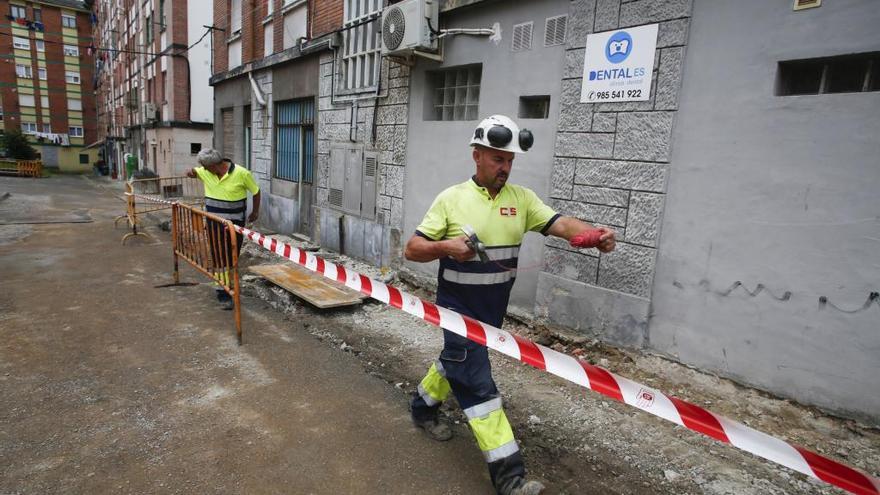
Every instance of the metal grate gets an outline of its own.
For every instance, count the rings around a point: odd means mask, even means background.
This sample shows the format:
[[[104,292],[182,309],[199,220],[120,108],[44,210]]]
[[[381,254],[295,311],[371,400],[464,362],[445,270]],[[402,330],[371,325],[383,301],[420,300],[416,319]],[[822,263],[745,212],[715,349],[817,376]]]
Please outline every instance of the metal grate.
[[[567,14],[558,16],[547,18],[545,22],[545,30],[544,45],[549,47],[564,44],[566,39],[567,21]]]
[[[513,28],[511,51],[522,51],[531,49],[532,43],[533,22],[528,22],[515,25]]]
[[[362,90],[369,91],[378,85],[381,45],[380,41],[381,31],[380,17],[383,3],[381,0],[344,0],[344,35],[342,62],[342,73],[341,84],[343,90],[352,91]]]
[[[334,206],[341,207],[343,206],[343,190],[331,188],[329,191],[329,203]]]
[[[365,175],[368,177],[375,177],[377,168],[377,159],[371,156],[367,156],[365,159]]]
[[[299,181],[301,167],[303,172],[303,182],[309,184],[313,183],[314,155],[314,101],[309,99],[277,103],[275,117],[276,129],[276,152],[275,177],[292,181]]]
[[[383,26],[383,40],[386,47],[391,50],[397,49],[400,45],[404,37],[406,27],[404,15],[399,7],[394,7],[388,11],[384,19]]]

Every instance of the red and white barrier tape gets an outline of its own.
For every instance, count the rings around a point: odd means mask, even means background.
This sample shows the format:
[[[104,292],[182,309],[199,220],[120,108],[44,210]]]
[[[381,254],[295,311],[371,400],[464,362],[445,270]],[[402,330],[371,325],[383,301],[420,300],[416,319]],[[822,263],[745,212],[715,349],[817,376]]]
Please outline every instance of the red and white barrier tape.
[[[524,338],[434,304],[309,253],[246,228],[235,226],[236,230],[265,249],[382,302],[518,360],[594,391],[758,456],[859,495],[880,495],[880,480],[872,476],[821,455],[781,440],[682,400],[664,394],[657,390],[617,375],[605,369],[532,342]],[[125,193],[150,201],[170,204],[174,202],[131,193]]]
[[[152,196],[129,192],[125,191],[123,195],[129,196],[133,196],[133,197],[145,200],[152,202],[166,204],[170,206],[178,202],[176,201],[171,201]]]
[[[236,226],[236,230],[265,249],[382,302],[516,359],[594,391],[718,440],[859,495],[880,495],[880,480],[831,459],[783,441],[695,405],[664,394],[659,391],[617,375],[599,367],[532,342],[524,338],[426,301],[297,248],[249,229]]]

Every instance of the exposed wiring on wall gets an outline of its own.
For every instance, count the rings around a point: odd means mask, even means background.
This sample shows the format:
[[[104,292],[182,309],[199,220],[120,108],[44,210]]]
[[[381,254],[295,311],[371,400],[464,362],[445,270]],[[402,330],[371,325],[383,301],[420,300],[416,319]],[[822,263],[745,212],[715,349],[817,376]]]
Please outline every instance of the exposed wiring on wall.
[[[736,281],[727,289],[723,291],[712,290],[710,282],[704,279],[700,281],[698,285],[705,291],[724,297],[730,296],[736,289],[741,288],[749,297],[755,297],[764,292],[768,294],[774,299],[781,302],[785,302],[791,300],[793,296],[792,291],[786,291],[780,296],[776,295],[762,283],[757,284],[754,290],[750,290],[740,281]],[[874,305],[880,307],[880,292],[871,291],[862,306],[852,309],[847,309],[837,305],[829,300],[829,296],[818,296],[818,309],[823,310],[829,308],[833,309],[842,313],[851,314],[859,313],[867,310]],[[671,284],[679,289],[685,289],[684,285],[680,282],[676,280]]]
[[[755,297],[765,291],[773,298],[779,301],[787,301],[791,299],[792,293],[789,291],[785,291],[780,297],[775,294],[762,283],[758,283],[754,290],[750,290],[740,281],[736,281],[727,289],[723,291],[713,291],[708,280],[700,280],[699,285],[708,291],[724,297],[728,296],[736,289],[740,288],[751,297]]]
[[[871,292],[863,305],[858,308],[850,310],[842,308],[829,301],[826,296],[821,296],[819,299],[819,310],[825,309],[828,306],[842,313],[853,314],[861,312],[866,310],[870,307],[875,304],[880,308],[880,293],[876,292]]]

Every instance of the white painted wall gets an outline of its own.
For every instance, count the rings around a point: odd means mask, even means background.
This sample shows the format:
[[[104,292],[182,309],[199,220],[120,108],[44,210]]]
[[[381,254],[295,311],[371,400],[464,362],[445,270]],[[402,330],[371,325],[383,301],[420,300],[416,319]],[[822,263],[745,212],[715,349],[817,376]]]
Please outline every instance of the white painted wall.
[[[192,104],[190,119],[195,122],[213,122],[213,89],[208,83],[211,76],[211,57],[210,44],[211,36],[207,35],[201,42],[190,49],[188,55],[190,65],[191,91]],[[203,26],[213,24],[213,3],[190,0],[187,5],[188,45],[192,45],[207,31]]]

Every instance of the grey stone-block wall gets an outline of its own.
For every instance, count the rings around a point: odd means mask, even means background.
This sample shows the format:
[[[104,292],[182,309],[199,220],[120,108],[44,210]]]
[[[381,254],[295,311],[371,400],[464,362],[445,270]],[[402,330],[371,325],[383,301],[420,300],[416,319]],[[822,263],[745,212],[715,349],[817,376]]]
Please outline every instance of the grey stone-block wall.
[[[643,346],[647,340],[647,317],[669,166],[673,124],[678,102],[683,61],[692,7],[690,0],[572,0],[570,10],[565,69],[563,73],[561,102],[550,202],[561,213],[577,217],[595,225],[613,228],[617,232],[618,248],[611,254],[601,254],[594,250],[574,250],[561,240],[547,240],[546,267],[542,275],[535,313],[558,323],[569,324],[574,320],[590,323],[576,325],[612,342],[633,346]],[[587,34],[652,23],[659,25],[650,99],[646,101],[596,104],[579,102]],[[561,303],[566,297],[588,297],[592,294],[628,314],[617,314],[607,309],[595,312],[594,305]],[[572,311],[581,313],[577,315],[561,315]]]
[[[333,143],[362,146],[364,151],[375,151],[379,153],[379,167],[377,181],[377,208],[375,220],[357,219],[367,232],[379,231],[384,239],[380,256],[368,249],[345,253],[382,265],[399,262],[399,234],[403,225],[404,194],[409,94],[410,67],[383,59],[381,70],[381,91],[378,99],[369,95],[333,95],[334,77],[338,77],[339,64],[334,64],[333,55],[328,53],[320,57],[320,79],[317,136],[318,178],[317,208],[322,211],[322,218],[352,217],[331,207],[328,200],[329,192],[330,148]],[[352,106],[356,107],[356,135],[351,140]],[[343,251],[352,245],[346,240],[346,245],[329,246]],[[321,234],[321,238],[332,242],[334,237]],[[344,218],[343,225],[353,225],[348,218]]]
[[[254,78],[264,97],[266,107],[261,107],[251,91],[251,165],[252,173],[263,191],[270,191],[270,185],[272,173],[273,155],[273,94],[273,70],[266,70],[254,73]]]

